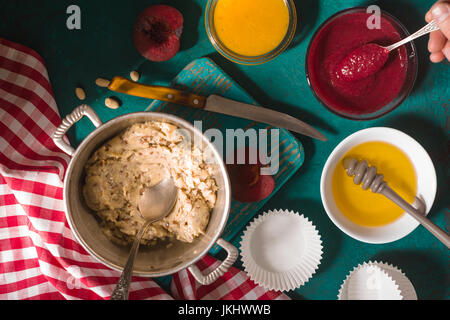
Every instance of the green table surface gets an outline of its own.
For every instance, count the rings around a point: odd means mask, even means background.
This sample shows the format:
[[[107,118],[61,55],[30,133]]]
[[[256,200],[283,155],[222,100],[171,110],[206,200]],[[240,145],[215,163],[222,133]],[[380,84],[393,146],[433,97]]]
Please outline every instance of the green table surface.
[[[21,1],[0,1],[0,36],[35,49],[46,62],[56,101],[62,117],[79,105],[73,89],[79,84],[86,89],[87,101],[105,121],[124,113],[145,110],[150,102],[141,98],[123,97],[123,106],[118,110],[107,109],[104,105],[105,91],[94,84],[96,77],[128,76],[129,70],[138,69],[142,75],[141,82],[166,85],[186,65],[196,58],[209,56],[259,103],[297,116],[321,130],[330,140],[325,143],[298,136],[306,151],[305,163],[295,175],[268,201],[263,210],[282,208],[305,213],[318,228],[323,240],[324,254],[319,270],[308,283],[288,295],[296,299],[336,299],[339,288],[349,271],[359,264],[369,260],[376,260],[394,264],[404,271],[415,287],[419,299],[449,299],[449,251],[421,226],[401,240],[388,244],[376,245],[359,242],[341,232],[326,215],[321,202],[319,185],[322,168],[328,156],[336,145],[349,134],[364,128],[376,126],[389,126],[402,130],[418,140],[429,153],[437,170],[438,188],[436,199],[429,216],[436,224],[449,229],[448,165],[450,146],[448,136],[450,127],[449,98],[450,69],[448,63],[432,64],[428,61],[427,36],[416,41],[419,55],[419,74],[413,91],[400,107],[388,115],[374,121],[358,122],[343,119],[324,109],[314,97],[306,81],[304,68],[306,49],[313,33],[324,20],[337,11],[354,6],[375,4],[399,18],[411,33],[424,25],[424,14],[435,1],[415,0],[390,0],[370,2],[358,0],[295,0],[299,17],[299,25],[293,42],[287,50],[273,61],[259,66],[241,66],[228,61],[215,52],[206,35],[204,24],[204,11],[207,0],[173,0],[164,2],[178,8],[184,14],[185,22],[180,52],[169,62],[155,63],[147,61],[139,55],[132,44],[131,33],[136,16],[146,7],[163,1],[141,0],[115,1],[19,0]],[[67,7],[75,2],[81,9],[81,30],[66,29]],[[75,146],[94,128],[84,118],[80,124],[68,135]],[[167,289],[168,277],[157,280]],[[241,233],[232,241],[238,247]],[[234,265],[241,267],[241,260]]]

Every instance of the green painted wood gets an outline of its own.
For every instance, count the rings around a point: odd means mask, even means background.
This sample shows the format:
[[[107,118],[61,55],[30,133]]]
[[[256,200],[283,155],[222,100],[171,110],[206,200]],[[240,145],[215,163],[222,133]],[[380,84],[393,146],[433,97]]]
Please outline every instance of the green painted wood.
[[[298,136],[305,150],[305,163],[263,207],[261,211],[279,208],[296,210],[306,215],[318,228],[324,242],[324,256],[317,274],[304,286],[289,294],[298,299],[335,299],[340,285],[347,274],[354,266],[368,260],[379,260],[396,265],[403,270],[413,283],[420,299],[448,299],[450,292],[449,257],[448,250],[421,227],[399,241],[383,245],[372,245],[359,242],[345,235],[328,219],[320,200],[319,184],[322,167],[334,147],[349,134],[364,128],[376,126],[390,126],[404,131],[420,142],[429,153],[435,165],[438,177],[438,193],[429,217],[437,224],[448,229],[450,219],[449,198],[449,160],[450,100],[450,71],[448,63],[432,64],[428,61],[427,37],[416,40],[419,58],[419,73],[413,92],[397,110],[379,119],[365,122],[345,120],[325,110],[314,97],[306,81],[304,68],[306,49],[313,33],[326,18],[340,10],[354,6],[376,4],[400,19],[409,31],[415,31],[425,24],[424,15],[435,0],[386,0],[376,1],[354,0],[295,0],[299,17],[299,26],[292,45],[281,55],[271,62],[257,66],[242,66],[231,63],[216,53],[205,32],[203,12],[206,6],[206,0],[169,0],[163,1],[178,8],[186,18],[181,50],[172,60],[162,63],[153,63],[141,58],[132,45],[131,33],[135,18],[146,6],[162,2],[158,0],[102,1],[76,0],[82,11],[82,30],[69,32],[66,27],[66,8],[74,2],[67,0],[0,1],[0,35],[28,46],[39,52],[46,61],[55,96],[61,115],[66,115],[79,104],[74,93],[75,86],[82,85],[88,94],[86,102],[93,106],[104,121],[123,113],[146,110],[149,100],[121,96],[123,106],[117,110],[108,110],[102,102],[111,94],[93,84],[97,77],[127,76],[132,69],[139,69],[144,83],[168,85],[177,74],[189,63],[203,56],[209,57],[249,94],[259,104],[290,113],[315,126],[328,136],[329,141],[325,143]],[[89,133],[94,127],[84,118],[69,134],[74,146]],[[232,242],[239,245],[240,232]],[[167,288],[169,278],[160,282]]]

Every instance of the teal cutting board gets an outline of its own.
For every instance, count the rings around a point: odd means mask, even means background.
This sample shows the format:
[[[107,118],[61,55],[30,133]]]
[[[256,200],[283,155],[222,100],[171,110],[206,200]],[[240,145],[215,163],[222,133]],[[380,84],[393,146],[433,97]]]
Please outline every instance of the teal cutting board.
[[[173,79],[171,86],[206,96],[216,94],[232,99],[256,105],[255,101],[232,79],[211,60],[207,58],[200,58],[190,63]],[[171,113],[192,122],[201,120],[203,131],[211,128],[218,129],[226,136],[225,130],[241,128],[248,129],[273,129],[267,125],[253,122],[247,120],[191,108],[155,100],[146,111]],[[305,154],[302,144],[286,130],[279,128],[279,145],[266,147],[268,151],[278,149],[279,159],[279,166],[278,171],[274,176],[275,188],[271,195],[275,194],[280,188],[300,167],[303,163]],[[222,235],[224,239],[229,241],[234,238],[253,217],[258,213],[261,208],[272,196],[253,203],[242,203],[233,199],[227,224]],[[211,249],[211,253],[217,253],[220,249],[217,245]],[[225,159],[229,152],[224,150],[223,155]],[[267,140],[270,141],[270,135]]]

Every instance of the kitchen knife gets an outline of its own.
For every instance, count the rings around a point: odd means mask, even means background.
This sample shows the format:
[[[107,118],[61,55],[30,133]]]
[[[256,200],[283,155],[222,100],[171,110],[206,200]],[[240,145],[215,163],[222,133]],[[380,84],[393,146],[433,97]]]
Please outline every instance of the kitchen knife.
[[[244,103],[225,98],[214,94],[207,97],[172,88],[160,86],[146,85],[131,81],[119,76],[113,78],[108,87],[112,91],[140,97],[170,102],[208,111],[237,117],[268,124],[273,126],[282,128],[314,138],[323,141],[327,141],[327,139],[323,134],[304,122],[287,114],[270,109]]]

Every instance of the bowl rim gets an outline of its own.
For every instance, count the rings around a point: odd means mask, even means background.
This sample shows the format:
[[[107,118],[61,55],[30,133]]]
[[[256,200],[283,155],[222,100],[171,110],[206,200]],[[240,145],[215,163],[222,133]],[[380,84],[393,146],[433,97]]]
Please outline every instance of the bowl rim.
[[[341,10],[332,15],[322,22],[313,34],[306,50],[305,63],[305,74],[308,85],[315,98],[319,101],[319,103],[329,111],[338,116],[347,119],[355,121],[365,121],[377,119],[382,117],[398,108],[406,99],[410,94],[413,88],[417,79],[418,67],[418,52],[414,42],[413,41],[409,42],[412,49],[412,58],[414,62],[412,78],[408,87],[404,88],[406,84],[406,79],[402,87],[401,92],[404,91],[403,96],[395,105],[381,113],[370,116],[370,114],[364,115],[353,116],[350,114],[342,113],[328,106],[320,97],[314,88],[310,80],[309,61],[309,54],[313,43],[317,36],[323,29],[326,25],[339,16],[355,11],[355,12],[362,11],[366,12],[367,7],[360,6],[353,7]],[[396,28],[399,27],[405,34],[405,36],[409,36],[410,34],[406,27],[402,24],[400,20],[388,12],[380,8],[381,13],[391,19],[397,24]],[[386,107],[386,105],[379,109],[378,111]],[[411,63],[409,61],[408,66],[408,70]]]
[[[211,248],[218,240],[226,226],[229,215],[231,203],[231,182],[223,160],[214,144],[199,130],[189,122],[175,115],[159,112],[147,112],[134,112],[118,116],[104,123],[95,129],[86,136],[76,149],[66,170],[64,179],[63,204],[66,218],[72,233],[84,249],[99,262],[117,271],[123,271],[123,267],[116,264],[108,260],[93,250],[82,237],[75,226],[71,212],[68,207],[69,199],[70,177],[77,159],[79,155],[94,138],[103,130],[129,118],[145,116],[149,118],[149,121],[159,119],[163,121],[166,120],[173,123],[188,129],[202,137],[202,141],[206,143],[213,152],[215,158],[219,160],[217,164],[220,166],[220,171],[223,175],[224,183],[225,197],[223,213],[220,223],[220,227],[214,234],[207,246],[192,259],[169,271],[160,272],[148,271],[133,271],[133,275],[145,277],[158,277],[170,275],[182,270],[195,263],[208,253]]]
[[[409,135],[399,130],[388,127],[372,127],[357,131],[348,136],[337,145],[331,153],[324,166],[321,174],[320,187],[321,198],[324,209],[330,219],[339,229],[351,237],[362,242],[374,244],[382,244],[396,241],[405,237],[417,228],[421,224],[406,213],[396,220],[389,224],[375,227],[367,227],[358,225],[347,218],[340,212],[335,212],[329,205],[330,201],[334,202],[332,196],[327,196],[326,186],[326,181],[328,177],[333,171],[335,162],[339,161],[338,156],[342,154],[342,156],[353,147],[361,143],[372,141],[378,141],[390,143],[401,150],[408,156],[416,172],[417,178],[419,181],[419,172],[416,165],[417,158],[412,159],[410,156],[411,152],[405,151],[406,147],[398,144],[395,140],[394,136],[407,140],[410,147],[419,153],[422,158],[426,162],[427,168],[421,169],[421,173],[426,171],[429,175],[432,185],[421,186],[418,183],[416,196],[420,196],[424,190],[429,193],[423,199],[426,205],[426,209],[425,216],[429,213],[434,202],[437,190],[437,178],[435,168],[429,155],[422,145]],[[403,230],[393,234],[380,236],[367,235],[368,232],[376,230],[380,231],[387,230],[394,227],[403,228]],[[352,142],[365,135],[374,137],[352,145]],[[382,132],[391,138],[389,141],[379,137]],[[354,231],[355,228],[358,232]]]
[[[289,11],[289,25],[286,34],[281,42],[272,50],[264,54],[257,56],[247,56],[241,55],[230,50],[223,44],[215,33],[213,20],[214,14],[214,7],[219,0],[208,0],[205,11],[205,24],[206,32],[211,43],[218,53],[227,59],[233,62],[244,65],[257,65],[269,62],[285,51],[292,41],[295,35],[298,17],[294,1],[292,0],[283,0],[285,3]]]

